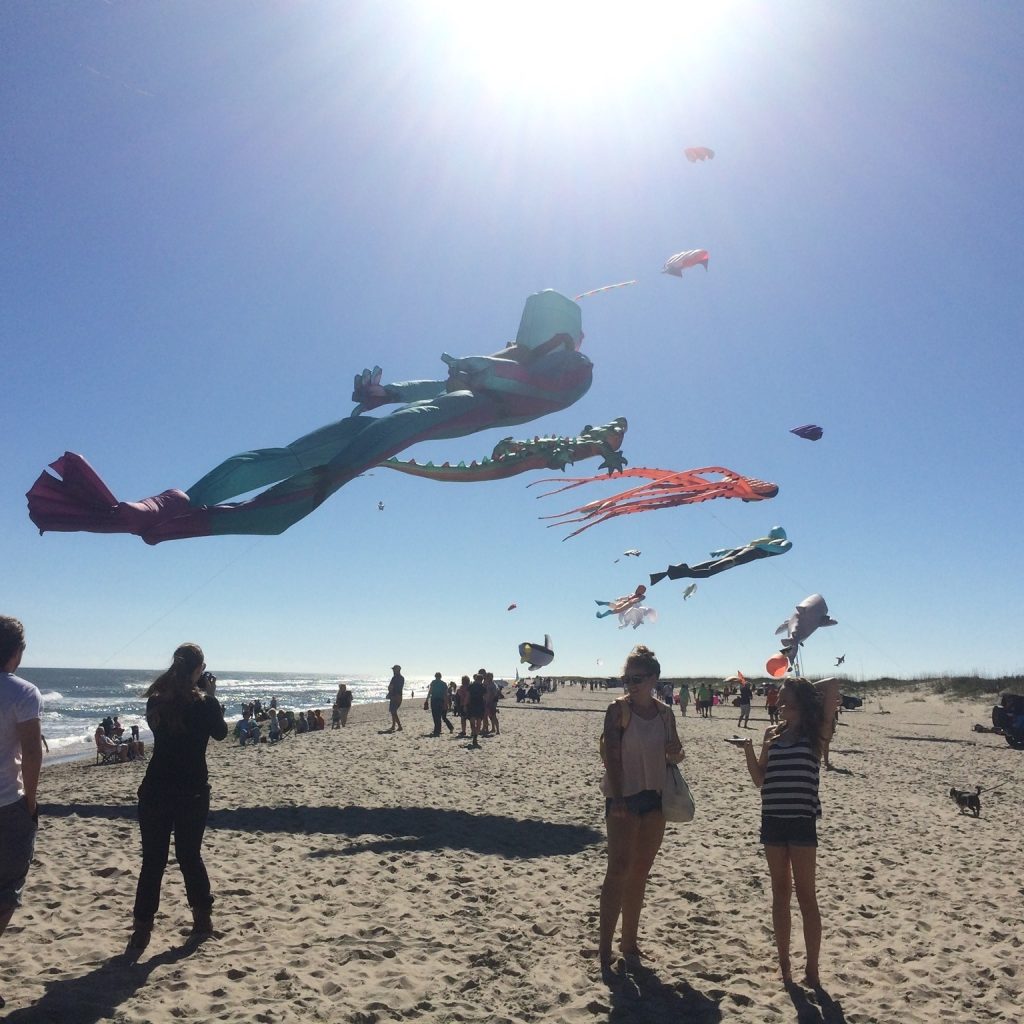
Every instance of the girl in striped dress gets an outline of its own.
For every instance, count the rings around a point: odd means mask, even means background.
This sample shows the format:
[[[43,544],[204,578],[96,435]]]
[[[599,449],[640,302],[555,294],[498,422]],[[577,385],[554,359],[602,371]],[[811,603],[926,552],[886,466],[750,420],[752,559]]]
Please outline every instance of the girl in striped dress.
[[[821,937],[821,920],[816,895],[815,877],[817,840],[816,823],[821,814],[818,790],[824,728],[824,703],[821,695],[807,679],[790,679],[783,684],[778,700],[779,723],[766,730],[759,756],[755,756],[751,739],[742,741],[751,778],[761,792],[762,809],[760,839],[764,847],[772,884],[772,917],[783,983],[792,984],[790,961],[791,898],[794,888],[801,913],[807,960],[805,984],[819,987],[819,956]]]

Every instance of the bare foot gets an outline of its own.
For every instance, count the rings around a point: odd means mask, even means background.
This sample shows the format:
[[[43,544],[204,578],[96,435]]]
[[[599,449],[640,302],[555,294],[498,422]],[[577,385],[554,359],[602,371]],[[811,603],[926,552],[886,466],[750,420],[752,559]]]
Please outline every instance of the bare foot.
[[[783,985],[787,987],[793,984],[790,963],[787,957],[787,959],[780,961],[780,971]]]

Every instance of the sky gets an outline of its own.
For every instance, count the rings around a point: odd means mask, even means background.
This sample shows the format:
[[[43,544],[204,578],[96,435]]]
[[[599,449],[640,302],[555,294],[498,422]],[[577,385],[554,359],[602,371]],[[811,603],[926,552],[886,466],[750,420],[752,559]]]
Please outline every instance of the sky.
[[[825,676],[841,654],[850,676],[1024,673],[1020,625],[1024,605],[1022,426],[1024,75],[1019,58],[1024,9],[1013,3],[516,3],[154,2],[101,1],[2,5],[2,362],[0,526],[4,607],[27,625],[26,666],[162,668],[180,641],[201,642],[212,669],[356,674],[454,677],[482,666],[511,677],[519,643],[553,638],[552,672],[614,675],[634,642],[652,646],[670,675],[758,674],[778,646],[773,632],[803,597],[821,592],[838,623],[806,641],[804,671]],[[83,453],[118,498],[133,500],[192,483],[233,452],[281,444],[349,414],[353,374],[379,364],[387,381],[444,377],[440,354],[490,354],[514,336],[525,297],[545,287],[574,294],[631,278],[637,285],[579,300],[594,386],[575,406],[513,430],[514,437],[569,433],[625,415],[629,465],[679,470],[718,465],[780,485],[771,502],[722,500],[623,517],[570,539],[538,518],[616,491],[612,481],[538,499],[540,472],[489,483],[444,484],[376,469],[352,481],[280,537],[207,537],[148,546],[135,536],[37,532],[23,497],[43,468],[67,450]],[[706,580],[684,604],[684,581],[660,583],[649,595],[659,621],[634,631],[595,616],[595,601],[630,593],[650,572],[764,535],[775,524],[788,530],[792,551]],[[482,458],[509,429],[410,448],[419,462]],[[670,278],[659,271],[672,253],[706,247],[710,266]],[[811,421],[825,430],[813,444],[788,431]],[[714,161],[687,163],[686,146],[711,146]],[[566,475],[592,476],[598,463],[583,462]]]

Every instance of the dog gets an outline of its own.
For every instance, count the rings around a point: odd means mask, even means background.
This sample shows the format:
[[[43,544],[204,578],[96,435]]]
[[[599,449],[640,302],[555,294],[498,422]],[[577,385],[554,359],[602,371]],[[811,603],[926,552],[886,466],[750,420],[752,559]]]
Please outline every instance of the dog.
[[[959,790],[955,788],[951,788],[949,792],[949,796],[957,805],[961,814],[965,813],[969,811],[976,817],[980,817],[981,807],[980,797],[981,789],[979,785],[974,793],[964,790]]]

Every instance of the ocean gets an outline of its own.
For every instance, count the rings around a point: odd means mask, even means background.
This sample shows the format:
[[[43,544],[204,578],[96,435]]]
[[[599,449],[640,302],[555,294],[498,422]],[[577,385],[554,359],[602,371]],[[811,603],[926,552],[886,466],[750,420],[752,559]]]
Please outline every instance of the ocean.
[[[145,720],[144,692],[161,670],[30,668],[22,665],[17,674],[35,684],[43,694],[42,730],[49,748],[43,764],[92,756],[95,751],[93,735],[97,726],[106,715],[118,716],[125,729],[138,724],[142,740],[153,739]],[[280,708],[295,710],[321,709],[329,722],[329,714],[339,683],[344,682],[354,694],[354,704],[385,701],[388,680],[339,675],[214,671],[217,678],[217,697],[225,707],[229,725],[241,716],[241,706],[258,698],[266,705],[276,695]],[[422,681],[407,679],[407,687],[426,687]]]

